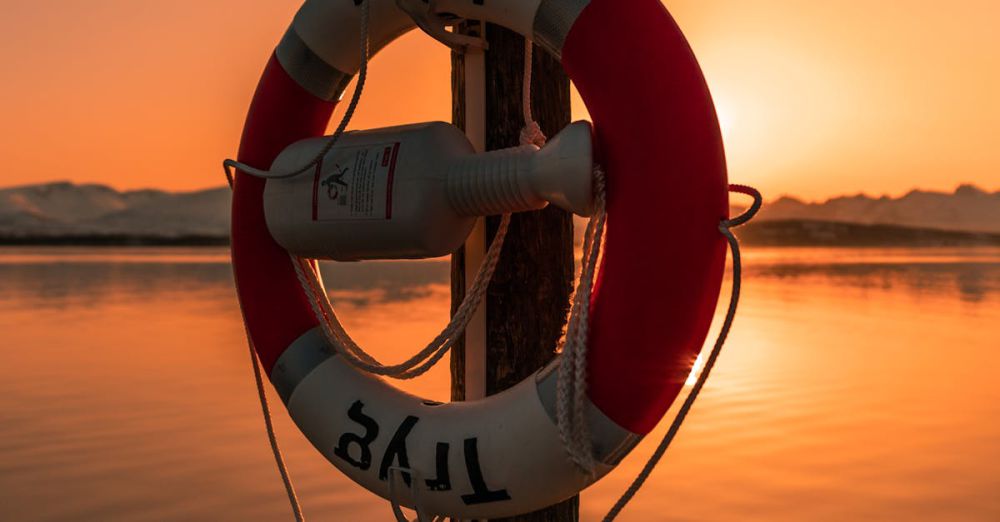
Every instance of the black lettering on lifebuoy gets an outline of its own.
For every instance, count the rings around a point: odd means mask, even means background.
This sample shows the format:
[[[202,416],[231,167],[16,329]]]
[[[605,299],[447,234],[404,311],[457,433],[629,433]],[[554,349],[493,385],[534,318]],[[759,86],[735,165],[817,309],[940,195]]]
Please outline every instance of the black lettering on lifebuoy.
[[[364,414],[362,410],[365,405],[360,401],[355,401],[348,411],[348,417],[363,427],[365,431],[363,436],[351,433],[346,433],[341,436],[333,453],[351,465],[362,470],[370,470],[372,459],[370,445],[377,437],[379,433],[379,425],[374,419]],[[360,451],[360,460],[355,460],[350,454],[349,448],[353,444],[357,445]]]
[[[436,446],[436,478],[425,480],[427,488],[432,491],[449,491],[453,488],[451,486],[448,465],[448,457],[450,445],[448,443],[438,442]]]
[[[398,459],[400,468],[409,468],[408,456],[406,446],[406,439],[413,427],[420,419],[413,416],[408,416],[398,428],[388,445],[382,458],[379,471],[379,480],[386,480],[388,476],[388,471],[394,461]],[[401,474],[407,486],[411,485],[410,473],[402,472]]]
[[[464,445],[465,461],[470,482],[473,489],[473,494],[462,495],[463,502],[467,505],[472,505],[502,501],[510,500],[511,498],[506,489],[491,491],[485,483],[479,460],[478,451],[478,438],[473,438],[464,440]]]

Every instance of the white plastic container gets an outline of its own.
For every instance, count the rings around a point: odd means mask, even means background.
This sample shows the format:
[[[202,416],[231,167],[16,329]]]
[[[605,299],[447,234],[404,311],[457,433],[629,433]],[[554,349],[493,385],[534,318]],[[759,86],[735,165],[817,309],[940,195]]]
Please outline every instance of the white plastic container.
[[[303,257],[340,260],[423,258],[444,256],[457,250],[468,236],[476,217],[538,209],[552,203],[580,215],[589,215],[593,209],[591,128],[589,122],[573,122],[541,148],[530,145],[478,154],[459,129],[442,121],[345,133],[314,171],[290,178],[268,180],[263,198],[267,225],[274,239],[288,251]],[[323,137],[293,143],[277,157],[271,167],[272,172],[290,171],[310,161],[326,143]]]

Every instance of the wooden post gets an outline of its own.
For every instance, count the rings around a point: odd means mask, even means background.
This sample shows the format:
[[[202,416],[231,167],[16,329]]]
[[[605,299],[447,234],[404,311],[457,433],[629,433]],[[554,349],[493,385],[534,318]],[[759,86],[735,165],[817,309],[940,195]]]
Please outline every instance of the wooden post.
[[[552,360],[568,311],[574,271],[573,226],[571,214],[551,205],[544,210],[514,215],[499,264],[487,293],[486,310],[486,394],[495,394],[516,384]],[[490,46],[485,56],[486,148],[492,150],[518,145],[523,122],[521,96],[524,59],[524,40],[520,35],[499,26],[487,24],[485,37]],[[570,122],[569,81],[558,62],[537,47],[534,54],[532,99],[534,116],[547,136],[552,136]],[[513,522],[566,522],[578,520],[578,496],[562,503],[534,513],[502,520]],[[464,83],[464,63],[462,55],[452,53],[453,122],[463,129],[465,124]],[[465,399],[465,350],[460,342],[452,351],[452,400]],[[452,257],[452,306],[453,312],[464,296],[466,285],[465,253],[463,248]],[[486,219],[486,241],[488,246],[498,228],[499,216]]]

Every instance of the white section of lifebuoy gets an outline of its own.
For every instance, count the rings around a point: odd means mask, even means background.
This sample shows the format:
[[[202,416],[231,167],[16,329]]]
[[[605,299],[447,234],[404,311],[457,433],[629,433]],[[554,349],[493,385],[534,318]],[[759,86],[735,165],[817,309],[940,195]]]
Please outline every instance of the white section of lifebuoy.
[[[356,74],[360,64],[360,57],[357,51],[360,38],[360,9],[351,1],[307,0],[297,14],[293,23],[293,28],[310,49],[329,65],[347,74]],[[480,5],[471,0],[438,0],[435,4],[437,12],[454,14],[460,17],[475,20],[489,20],[531,38],[533,32],[534,18],[541,0],[491,0]],[[395,0],[370,0],[370,39],[372,51],[376,51],[415,26],[412,19],[404,12],[398,8]]]
[[[399,490],[398,499],[403,505],[416,506],[431,513],[467,518],[510,516],[565,499],[610,471],[612,466],[601,464],[595,477],[588,477],[567,459],[557,430],[540,399],[535,379],[528,379],[513,388],[480,401],[437,405],[403,393],[378,378],[357,371],[337,355],[322,361],[297,384],[286,405],[291,416],[313,445],[350,478],[378,495],[389,497],[390,468],[410,468],[415,495],[404,487]],[[324,342],[318,333],[304,335],[306,342]]]
[[[292,28],[313,52],[327,64],[345,73],[352,75],[358,71],[360,64],[359,42],[361,38],[361,10],[351,1],[338,1],[306,0],[298,12],[292,24]],[[396,38],[414,27],[413,20],[396,6],[395,0],[370,0],[369,42],[373,53]]]

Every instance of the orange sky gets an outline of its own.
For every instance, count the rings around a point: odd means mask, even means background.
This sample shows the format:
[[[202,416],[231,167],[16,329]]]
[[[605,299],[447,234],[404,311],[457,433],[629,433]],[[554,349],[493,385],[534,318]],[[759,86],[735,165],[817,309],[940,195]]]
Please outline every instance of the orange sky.
[[[899,194],[913,188],[950,189],[960,182],[973,182],[992,190],[1000,189],[1000,38],[1000,4],[994,0],[960,0],[947,3],[918,0],[803,2],[799,0],[670,0],[665,2],[687,33],[709,79],[723,123],[732,180],[757,184],[770,198],[786,192],[812,198],[859,192]],[[245,110],[263,64],[299,4],[298,0],[176,0],[169,2],[125,0],[0,0],[0,59],[7,69],[0,84],[0,151],[7,165],[0,186],[62,179],[105,183],[119,188],[158,187],[179,191],[222,184],[220,161],[235,151]],[[374,60],[369,83],[353,127],[367,127],[449,117],[448,51],[422,35],[413,32]],[[586,116],[578,102],[575,115]]]

